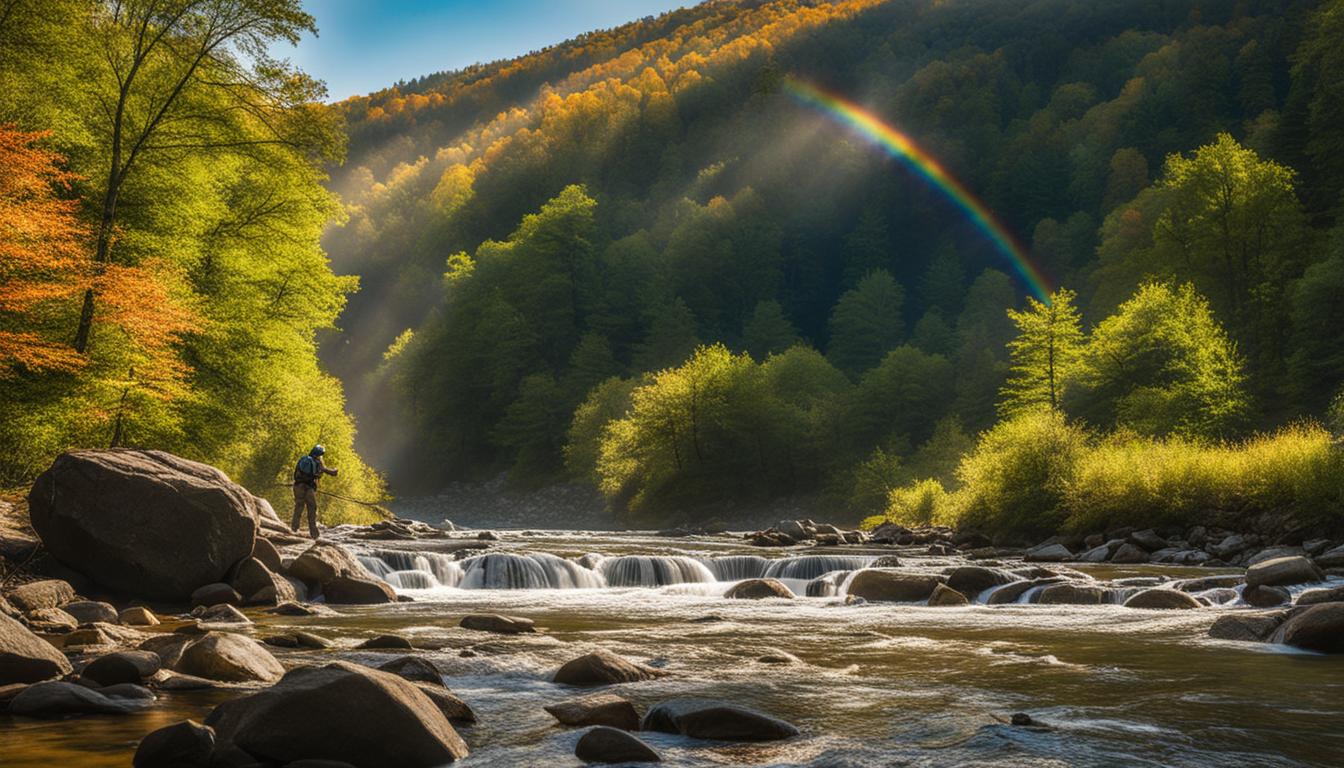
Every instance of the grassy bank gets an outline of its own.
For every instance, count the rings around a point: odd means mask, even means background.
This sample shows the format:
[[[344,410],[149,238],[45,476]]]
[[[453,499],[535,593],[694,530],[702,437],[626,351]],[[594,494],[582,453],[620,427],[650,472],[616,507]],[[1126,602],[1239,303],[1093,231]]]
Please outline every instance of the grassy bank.
[[[956,486],[950,490],[932,479],[892,490],[885,514],[865,521],[871,525],[886,520],[908,525],[933,523],[980,529],[990,533],[1027,538],[1045,536],[1058,532],[1092,532],[1120,526],[1249,525],[1265,512],[1301,523],[1344,529],[1344,450],[1322,426],[1306,422],[1237,442],[1216,442],[1183,437],[1152,438],[1129,433],[1093,434],[1050,411],[1037,411],[1003,422],[984,434],[959,465]]]

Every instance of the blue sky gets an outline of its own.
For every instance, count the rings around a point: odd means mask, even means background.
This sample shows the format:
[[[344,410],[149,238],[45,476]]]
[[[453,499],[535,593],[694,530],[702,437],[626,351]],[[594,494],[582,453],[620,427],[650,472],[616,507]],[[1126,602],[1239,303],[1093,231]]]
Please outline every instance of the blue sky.
[[[648,15],[695,4],[698,0],[304,0],[305,9],[316,17],[320,35],[315,39],[307,35],[298,46],[280,45],[271,53],[288,59],[327,83],[332,101],[367,93],[394,83],[438,71],[460,68],[473,63],[508,58],[562,41],[588,30],[611,27]]]

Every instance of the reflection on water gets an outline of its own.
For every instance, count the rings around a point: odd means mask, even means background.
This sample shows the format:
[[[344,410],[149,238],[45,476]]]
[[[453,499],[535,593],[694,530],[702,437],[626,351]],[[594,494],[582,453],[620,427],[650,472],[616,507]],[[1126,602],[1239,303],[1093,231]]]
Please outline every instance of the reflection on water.
[[[338,648],[323,652],[278,652],[287,664],[339,657],[375,663],[385,657],[352,650],[362,638],[391,630],[411,636],[446,673],[448,683],[481,716],[479,725],[461,730],[473,753],[467,765],[579,765],[572,751],[580,731],[558,726],[541,706],[575,694],[548,681],[561,662],[600,646],[670,671],[667,678],[613,687],[642,709],[667,696],[696,695],[739,701],[793,721],[805,736],[777,745],[727,745],[649,733],[646,738],[672,765],[990,766],[1337,766],[1344,747],[1344,659],[1289,653],[1278,647],[1210,641],[1205,631],[1223,608],[1165,612],[1137,611],[1114,605],[1084,607],[1018,605],[945,608],[884,604],[847,606],[837,597],[752,602],[722,599],[726,581],[762,567],[731,542],[587,536],[528,539],[525,548],[574,559],[586,554],[608,583],[661,581],[658,587],[407,590],[416,603],[342,610],[338,616],[292,618],[255,614],[257,635],[293,626],[338,639]],[[48,723],[10,720],[0,731],[0,762],[7,766],[125,765],[142,733],[186,716],[202,718],[216,695],[173,695],[147,714]],[[458,629],[461,615],[479,610],[534,617],[544,635],[501,636]],[[649,560],[614,560],[627,555],[741,558],[710,569],[712,581],[686,562],[662,571]],[[1011,727],[1003,719],[1020,710],[1053,727],[1043,732]],[[1209,572],[1138,567],[1100,577]],[[779,665],[756,661],[774,649],[795,655],[802,663]],[[505,558],[493,562],[499,573],[531,567]],[[800,579],[812,578],[817,563],[796,566]],[[469,646],[478,654],[466,659],[458,653]]]

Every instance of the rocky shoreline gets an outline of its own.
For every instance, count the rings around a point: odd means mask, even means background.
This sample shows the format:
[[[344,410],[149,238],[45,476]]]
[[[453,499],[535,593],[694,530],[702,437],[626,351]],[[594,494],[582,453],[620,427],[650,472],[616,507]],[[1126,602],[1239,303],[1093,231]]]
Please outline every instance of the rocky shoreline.
[[[11,525],[0,538],[5,559],[30,566],[0,592],[0,710],[12,717],[44,718],[128,714],[153,708],[160,692],[214,689],[236,693],[203,720],[175,723],[145,736],[133,761],[136,766],[286,765],[312,759],[327,765],[441,765],[467,756],[474,732],[488,727],[409,637],[386,633],[363,641],[356,650],[392,655],[374,666],[342,660],[316,662],[298,651],[323,651],[339,639],[299,630],[255,636],[254,618],[270,613],[302,617],[406,600],[339,541],[429,544],[458,558],[486,557],[500,537],[486,532],[451,532],[417,521],[395,519],[364,527],[342,526],[317,543],[293,535],[267,505],[212,468],[158,452],[119,450],[65,454],[33,486],[27,510],[40,542]],[[791,600],[803,577],[807,596],[842,596],[845,603],[913,603],[937,608],[1022,603],[1069,606],[1114,603],[1136,610],[1180,610],[1232,604],[1253,606],[1218,615],[1208,633],[1218,640],[1280,643],[1320,653],[1344,653],[1344,585],[1338,585],[1344,548],[1329,540],[1270,542],[1227,531],[1112,531],[1084,538],[1056,538],[1024,551],[994,547],[985,537],[940,528],[911,529],[887,524],[865,534],[799,519],[744,535],[751,545],[788,549],[803,566],[853,548],[890,552],[849,568],[734,577],[725,600]],[[793,724],[730,702],[677,697],[653,703],[642,715],[628,699],[588,688],[656,679],[669,673],[601,649],[561,663],[550,679],[577,691],[572,699],[546,707],[559,725],[586,730],[575,747],[577,757],[591,762],[656,761],[659,753],[635,734],[646,730],[728,742],[787,739],[799,735]],[[1069,565],[1160,563],[1219,569],[1197,578],[1131,577],[1101,581]],[[462,630],[503,636],[538,632],[527,617],[474,613],[459,618]],[[377,734],[365,740],[349,738],[350,733]]]

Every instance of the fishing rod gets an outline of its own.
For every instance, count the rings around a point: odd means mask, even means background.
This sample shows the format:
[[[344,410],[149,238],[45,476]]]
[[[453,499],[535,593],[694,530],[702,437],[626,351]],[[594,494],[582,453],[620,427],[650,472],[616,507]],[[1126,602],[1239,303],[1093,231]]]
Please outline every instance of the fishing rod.
[[[393,513],[385,507],[377,503],[369,501],[357,499],[321,489],[315,488],[316,493],[352,503],[368,507],[376,511],[387,520],[396,517]],[[278,483],[275,487],[284,487],[291,488],[299,483],[296,482],[292,483]]]

